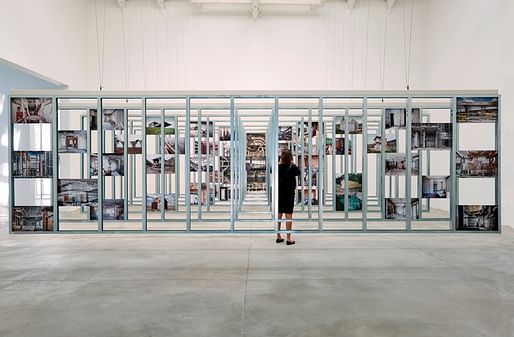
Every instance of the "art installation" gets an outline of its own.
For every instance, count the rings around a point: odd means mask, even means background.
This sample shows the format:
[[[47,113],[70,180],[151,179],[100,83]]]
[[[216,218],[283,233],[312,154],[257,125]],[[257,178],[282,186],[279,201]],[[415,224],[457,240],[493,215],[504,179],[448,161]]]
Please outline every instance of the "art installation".
[[[463,178],[468,177],[493,177],[497,175],[497,151],[458,151],[456,154],[456,168],[457,176]]]
[[[81,131],[59,131],[58,134],[59,147],[58,152],[63,153],[87,153],[87,133],[86,129]]]
[[[52,123],[52,114],[53,106],[51,98],[12,98],[11,101],[11,109],[12,113],[13,123]]]
[[[498,114],[498,97],[457,97],[457,122],[462,123],[477,123],[496,122]]]
[[[498,207],[495,205],[458,205],[457,226],[456,230],[467,231],[498,231]]]

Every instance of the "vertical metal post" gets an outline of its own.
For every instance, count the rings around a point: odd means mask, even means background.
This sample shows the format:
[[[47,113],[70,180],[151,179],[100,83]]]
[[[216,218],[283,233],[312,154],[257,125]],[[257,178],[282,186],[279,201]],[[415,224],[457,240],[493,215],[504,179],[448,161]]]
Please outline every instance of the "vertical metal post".
[[[331,157],[332,173],[332,197],[333,211],[335,212],[337,209],[337,187],[336,180],[337,176],[336,167],[336,157],[335,153],[336,135],[336,128],[335,117],[333,117],[332,120],[332,153],[330,159]]]
[[[325,174],[324,169],[324,153],[321,152],[324,151],[323,141],[324,137],[323,135],[324,133],[323,110],[323,97],[319,97],[318,116],[318,131],[316,141],[317,145],[318,161],[317,184],[318,212],[318,229],[320,232],[323,231],[323,218],[324,196],[323,190],[324,184],[324,178]]]
[[[367,211],[368,205],[368,167],[367,144],[367,139],[368,127],[367,123],[368,113],[368,97],[364,97],[363,104],[362,131],[363,129],[362,154],[363,152],[362,159],[362,226],[364,230],[367,230],[367,221],[368,215]]]
[[[312,221],[312,137],[313,133],[312,128],[312,108],[309,108],[308,113],[308,150],[307,154],[308,164],[307,172],[308,186],[308,206],[307,204],[308,210],[308,219]],[[301,159],[304,160],[304,158]]]
[[[147,105],[147,101],[146,97],[141,97],[142,109],[142,203],[141,201],[142,207],[142,231],[148,231],[147,206],[147,172],[146,168],[147,152],[146,116]]]
[[[457,152],[459,148],[458,135],[458,127],[456,115],[457,115],[457,100],[455,96],[453,96],[451,102],[451,113],[452,135],[452,147],[450,157],[450,178],[451,182],[450,201],[450,206],[451,230],[455,232],[457,228],[457,209],[459,192],[458,191],[458,178],[456,174],[456,158]]]
[[[191,105],[191,99],[188,95],[186,98],[186,111],[185,134],[185,191],[186,213],[186,230],[191,232],[191,211],[190,188],[190,172],[191,156],[190,145],[191,141],[190,137]]]
[[[235,119],[235,112],[234,97],[230,97],[230,136],[231,134],[230,143],[230,212],[231,216],[230,221],[230,231],[234,233],[235,225],[235,207],[234,203],[235,193],[235,178],[236,160],[235,149],[236,134]],[[242,164],[238,163],[240,165]]]
[[[123,148],[124,158],[124,173],[123,180],[124,202],[124,221],[128,220],[129,209],[128,196],[128,182],[129,178],[128,161],[128,135],[129,131],[128,126],[128,109],[124,109],[124,131],[123,129],[124,137],[124,144]],[[132,173],[134,172],[129,172]]]
[[[405,198],[406,208],[406,229],[409,233],[411,230],[411,226],[413,214],[412,213],[411,190],[412,176],[412,138],[412,99],[410,95],[407,100],[406,121],[406,147],[405,151],[406,159],[406,170],[405,174],[406,192]]]
[[[497,208],[498,233],[502,233],[501,212],[501,179],[501,122],[501,97],[502,96],[498,95],[498,107],[497,118],[495,124],[495,146],[497,157],[496,167],[495,188],[495,204]]]
[[[103,231],[103,204],[105,195],[104,186],[103,163],[104,140],[103,129],[103,100],[100,96],[97,100],[97,119],[98,141],[97,169],[98,185],[98,193],[99,191],[98,202],[97,214],[98,222],[98,231],[101,232]]]
[[[348,128],[349,110],[345,108],[344,125],[345,125],[344,130],[344,140],[343,145],[344,145],[343,149],[344,155],[344,194],[343,199],[344,197],[344,204],[345,220],[348,220],[349,216],[348,205],[349,198],[348,197],[348,185],[349,187],[348,176],[349,166],[353,161],[349,163],[349,158],[354,156],[355,155],[352,143],[352,156],[349,155],[350,145]]]
[[[272,142],[271,150],[272,162],[272,195],[273,207],[272,207],[274,231],[277,232],[278,230],[278,165],[278,138],[279,104],[279,98],[275,95],[274,110],[272,116],[271,130]]]
[[[166,206],[165,197],[166,182],[165,165],[166,158],[165,141],[165,125],[166,121],[165,114],[165,109],[161,109],[161,118],[160,141],[159,145],[161,158],[161,165],[160,169],[161,169],[160,175],[161,179],[160,184],[160,214],[161,222],[165,219],[165,204]]]
[[[15,120],[13,120],[12,101],[13,97],[8,96],[8,157],[8,170],[9,190],[8,201],[9,205],[8,214],[9,234],[12,234],[13,219],[14,197],[14,189],[13,166],[13,153],[14,149],[13,138],[13,125]],[[53,171],[57,170],[53,166]],[[56,212],[54,209],[54,215]]]
[[[53,168],[52,177],[52,194],[53,218],[54,223],[53,230],[56,233],[59,229],[59,208],[57,198],[58,185],[59,173],[59,159],[58,150],[59,146],[58,133],[58,101],[56,97],[52,97],[52,115],[53,119],[52,124],[52,136],[51,134],[53,152],[52,150],[52,164]],[[8,163],[12,166],[12,161]]]

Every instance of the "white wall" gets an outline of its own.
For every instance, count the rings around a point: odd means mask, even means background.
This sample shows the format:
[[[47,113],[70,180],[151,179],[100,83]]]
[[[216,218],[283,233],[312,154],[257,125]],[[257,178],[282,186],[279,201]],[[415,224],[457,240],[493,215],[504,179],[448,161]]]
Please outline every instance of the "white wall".
[[[13,1],[1,0],[0,5],[0,57],[32,70],[63,83],[67,84],[72,88],[81,88],[85,86],[86,80],[87,65],[86,56],[87,44],[85,39],[87,26],[86,4],[89,0],[19,0]]]

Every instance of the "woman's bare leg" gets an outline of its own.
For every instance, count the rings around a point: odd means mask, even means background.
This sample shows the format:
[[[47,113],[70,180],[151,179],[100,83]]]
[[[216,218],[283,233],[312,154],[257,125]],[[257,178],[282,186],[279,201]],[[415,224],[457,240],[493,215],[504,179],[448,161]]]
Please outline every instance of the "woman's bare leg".
[[[283,213],[278,213],[278,219],[281,220],[282,218]],[[278,231],[282,230],[281,229],[281,221],[279,221],[278,224]],[[277,233],[277,239],[279,239],[280,241],[281,237],[281,233]]]
[[[292,229],[292,221],[287,221],[286,224],[286,230],[289,231],[293,230]],[[287,220],[291,220],[292,218],[292,214],[288,214],[286,213],[285,215]],[[287,234],[287,241],[291,241],[291,233],[289,232]]]

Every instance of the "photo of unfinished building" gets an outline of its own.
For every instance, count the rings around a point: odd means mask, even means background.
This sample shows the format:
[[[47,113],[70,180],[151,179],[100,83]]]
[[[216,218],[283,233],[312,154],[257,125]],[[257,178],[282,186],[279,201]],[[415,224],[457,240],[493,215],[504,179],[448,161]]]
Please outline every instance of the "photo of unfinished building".
[[[124,176],[124,161],[123,154],[103,154],[103,165],[102,170],[104,176]],[[98,176],[98,154],[90,154],[90,176]]]
[[[58,151],[60,153],[87,153],[87,133],[86,129],[81,131],[58,131],[58,142],[59,146]]]
[[[124,206],[124,199],[105,199],[103,202],[103,220],[123,220],[125,211]],[[88,207],[90,210],[90,220],[98,220],[98,205]]]
[[[16,123],[52,123],[52,114],[53,106],[51,98],[11,98],[11,107],[13,122]]]
[[[162,155],[158,154],[154,155],[147,155],[146,160],[146,174],[160,174],[162,165]],[[164,173],[167,174],[175,173],[175,156],[167,154],[164,157]]]
[[[456,154],[456,171],[458,177],[493,177],[497,175],[497,151],[458,151]]]
[[[339,116],[335,117],[335,128],[336,134],[345,134],[345,129],[347,134],[362,134],[362,117],[348,116],[348,126],[346,129],[346,120],[344,116]]]
[[[452,146],[452,127],[450,123],[413,123],[412,126],[411,146],[413,150],[416,149],[450,149]]]
[[[34,151],[14,151],[12,159],[12,177],[51,177],[53,171],[52,156],[52,152]]]
[[[385,146],[384,153],[395,153],[397,150],[397,143],[396,134],[393,132],[386,134],[385,138],[378,134],[368,134],[367,153],[382,153],[382,147],[385,141]]]
[[[57,185],[57,200],[59,206],[87,206],[96,205],[98,202],[98,179],[59,179]]]
[[[473,123],[496,122],[498,115],[498,97],[457,97],[457,122],[462,123]]]
[[[422,198],[447,198],[450,186],[450,176],[422,176]]]
[[[385,129],[394,128],[405,128],[407,120],[407,109],[403,108],[389,108],[384,110],[385,116]],[[412,115],[412,123],[421,123],[421,110],[418,108],[411,109]]]
[[[406,174],[407,163],[407,159],[405,154],[387,153],[385,156],[385,175],[395,176],[404,175]],[[418,175],[419,169],[419,154],[412,154],[411,161],[411,175]]]
[[[175,193],[169,194],[164,194],[164,199],[161,194],[147,194],[147,200],[146,204],[147,210],[152,211],[160,211],[162,206],[164,210],[172,210],[170,211],[176,210],[176,206]]]
[[[385,198],[385,219],[391,219],[396,220],[403,219],[407,219],[407,209],[410,208],[411,215],[411,219],[419,219],[418,213],[420,205],[418,198],[412,198],[409,205],[407,199],[401,198]]]
[[[498,207],[495,205],[458,205],[457,224],[457,230],[468,231],[498,231],[499,227],[498,222]]]
[[[53,231],[53,225],[54,221],[53,216],[53,208],[51,207],[26,206],[22,207],[12,207],[12,231]]]
[[[115,130],[124,130],[124,109],[104,109],[102,114],[103,118],[102,126],[104,131]],[[90,125],[90,130],[98,130],[98,116],[97,109],[89,109]]]
[[[279,126],[278,129],[278,140],[281,141],[291,141],[292,139],[292,130],[293,128],[289,126]]]

